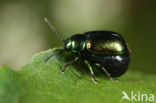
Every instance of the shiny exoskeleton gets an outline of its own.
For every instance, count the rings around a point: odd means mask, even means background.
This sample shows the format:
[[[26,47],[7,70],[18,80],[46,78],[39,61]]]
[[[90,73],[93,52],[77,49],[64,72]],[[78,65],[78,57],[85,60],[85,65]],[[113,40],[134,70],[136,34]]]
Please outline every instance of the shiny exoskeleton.
[[[116,81],[118,79],[113,79],[113,77],[118,77],[125,73],[127,71],[130,60],[130,52],[128,46],[125,41],[121,35],[115,32],[109,31],[92,31],[82,34],[77,34],[72,36],[66,40],[64,40],[64,50],[68,52],[68,51],[72,51],[75,55],[75,57],[71,61],[64,65],[64,66],[61,71],[62,72],[64,72],[66,68],[67,67],[78,59],[78,54],[80,54],[80,55],[84,61],[88,66],[90,70],[92,78],[92,80],[96,83],[97,81],[94,76],[94,73],[92,69],[92,65],[95,65],[102,69],[110,78],[111,79]],[[53,54],[46,59],[46,61],[53,55]]]

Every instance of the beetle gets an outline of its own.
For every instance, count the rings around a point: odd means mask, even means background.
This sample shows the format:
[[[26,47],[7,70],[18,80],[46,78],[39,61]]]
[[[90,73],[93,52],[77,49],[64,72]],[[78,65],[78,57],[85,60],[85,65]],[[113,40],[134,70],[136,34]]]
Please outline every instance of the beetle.
[[[103,70],[110,79],[114,81],[118,81],[119,80],[114,78],[122,75],[127,71],[130,60],[130,50],[126,42],[121,35],[115,32],[109,31],[93,31],[87,32],[83,34],[76,34],[65,40],[61,37],[61,35],[57,32],[55,28],[47,18],[45,18],[45,21],[49,26],[57,35],[64,43],[64,47],[63,50],[67,52],[70,51],[75,55],[72,60],[65,64],[61,71],[63,74],[67,67],[76,61],[80,55],[86,64],[87,64],[90,71],[91,77],[93,81],[93,82],[97,83],[97,81],[95,78],[94,73],[92,67],[94,65],[98,66],[99,68]],[[54,54],[52,54],[46,58],[45,62],[47,62]],[[58,53],[59,51],[55,52]]]

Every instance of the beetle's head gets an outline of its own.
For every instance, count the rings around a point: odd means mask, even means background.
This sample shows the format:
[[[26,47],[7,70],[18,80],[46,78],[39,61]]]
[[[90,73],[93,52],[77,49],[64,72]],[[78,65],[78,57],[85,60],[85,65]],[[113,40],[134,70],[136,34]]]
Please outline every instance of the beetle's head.
[[[66,40],[65,40],[64,44],[65,42],[64,46],[64,48],[67,52],[68,51],[76,52],[84,50],[85,46],[85,36],[80,34],[77,34],[72,36]]]

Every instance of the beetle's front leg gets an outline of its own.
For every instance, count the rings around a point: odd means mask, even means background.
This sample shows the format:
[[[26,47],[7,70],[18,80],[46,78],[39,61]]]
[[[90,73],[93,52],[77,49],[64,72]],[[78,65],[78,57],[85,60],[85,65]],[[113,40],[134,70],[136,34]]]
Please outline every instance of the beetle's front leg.
[[[106,70],[104,67],[101,67],[106,74],[109,78],[111,80],[115,82],[118,82],[119,80],[115,78],[111,77],[111,76]]]
[[[59,53],[63,50],[65,49],[61,49],[59,50],[58,50],[50,55],[45,59],[45,63],[46,62],[52,57]]]
[[[95,78],[94,73],[91,66],[88,61],[85,60],[85,62],[88,66],[90,70],[92,79],[94,83],[97,83],[97,80]]]
[[[64,72],[68,66],[74,63],[78,58],[78,54],[76,54],[75,58],[64,65],[65,66],[61,69],[61,73],[65,73]]]

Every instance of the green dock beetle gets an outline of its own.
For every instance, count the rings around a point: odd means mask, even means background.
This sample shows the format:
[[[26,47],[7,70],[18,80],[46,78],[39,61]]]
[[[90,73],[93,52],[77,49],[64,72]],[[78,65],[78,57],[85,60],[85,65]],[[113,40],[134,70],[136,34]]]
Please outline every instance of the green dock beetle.
[[[49,20],[46,18],[45,17],[45,21],[49,26],[57,35],[64,43],[64,47],[63,50],[69,52],[67,51],[72,51],[75,55],[76,56],[72,58],[74,59],[65,64],[61,71],[62,72],[64,72],[67,67],[78,59],[79,56],[81,56],[86,64],[87,64],[91,74],[92,80],[96,83],[97,83],[97,79],[96,81],[94,74],[92,67],[94,65],[98,66],[101,70],[102,69],[111,80],[117,81],[119,80],[114,78],[114,77],[118,77],[125,73],[127,71],[130,60],[130,51],[125,41],[121,35],[115,32],[109,31],[93,31],[87,32],[83,34],[78,34],[74,35],[69,38],[65,40],[64,40],[61,36],[56,30]],[[45,61],[46,62],[55,54],[50,54]],[[60,51],[56,52],[57,53]]]

